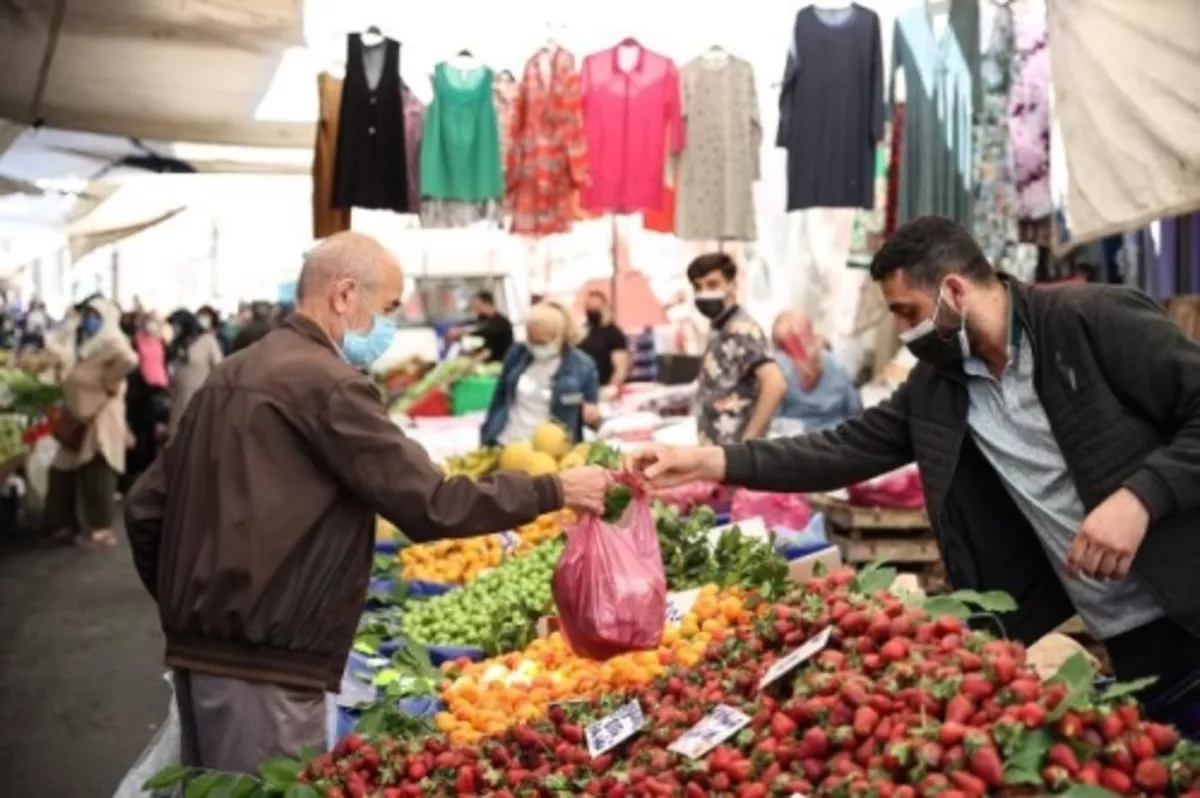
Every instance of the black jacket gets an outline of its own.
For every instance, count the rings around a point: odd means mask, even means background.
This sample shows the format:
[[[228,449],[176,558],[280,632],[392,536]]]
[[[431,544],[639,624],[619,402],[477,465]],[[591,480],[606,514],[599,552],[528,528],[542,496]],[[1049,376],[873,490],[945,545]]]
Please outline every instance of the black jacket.
[[[1087,512],[1124,485],[1137,495],[1149,510],[1152,524],[1131,568],[1173,620],[1200,638],[1200,450],[1200,348],[1146,295],[1123,287],[1091,285],[1033,288],[1011,280],[1014,313],[1035,351],[1035,387]],[[834,489],[885,473],[915,460],[925,486],[927,510],[953,587],[1004,591],[1015,597],[1020,610],[1003,618],[1010,636],[1032,642],[1075,613],[1033,530],[967,432],[968,395],[962,366],[939,369],[919,363],[891,399],[832,430],[789,439],[750,442],[725,448],[729,483],[765,490],[797,492]]]

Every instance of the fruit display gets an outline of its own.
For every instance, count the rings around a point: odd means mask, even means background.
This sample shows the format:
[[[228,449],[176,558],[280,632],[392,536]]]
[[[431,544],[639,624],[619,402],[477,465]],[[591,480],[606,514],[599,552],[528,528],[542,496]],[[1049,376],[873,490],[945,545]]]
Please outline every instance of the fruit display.
[[[435,717],[436,726],[454,742],[477,742],[484,734],[498,734],[517,722],[542,717],[552,702],[578,699],[645,684],[673,665],[694,666],[712,641],[721,642],[732,625],[750,618],[744,604],[744,591],[736,587],[720,594],[715,584],[703,587],[694,605],[680,623],[666,625],[662,645],[658,650],[626,653],[602,663],[574,654],[559,631],[534,641],[522,651],[477,663],[459,662],[442,665],[453,677],[443,684],[441,695],[448,709]]]
[[[404,637],[426,645],[432,644],[476,647],[493,654],[520,649],[532,639],[537,620],[550,612],[552,601],[550,584],[555,565],[564,545],[562,538],[542,542],[524,556],[506,560],[461,588],[427,600],[413,603],[403,609],[401,627]]]
[[[1196,795],[1200,751],[1169,727],[1147,721],[1130,695],[1145,684],[1118,685],[1096,695],[1091,670],[1081,658],[1069,660],[1053,679],[1042,683],[1026,663],[1024,647],[968,628],[957,615],[933,616],[846,570],[810,580],[804,590],[777,602],[762,601],[754,609],[754,620],[709,645],[694,665],[672,667],[646,684],[584,699],[550,704],[544,717],[529,718],[492,734],[458,733],[459,743],[440,734],[414,741],[351,736],[303,767],[296,780],[327,795],[658,796],[837,796],[847,798],[975,798],[991,795]],[[689,757],[671,747],[719,706],[721,717],[745,717],[713,748],[691,742]],[[610,716],[635,701],[645,722],[630,724],[628,738],[610,738],[608,750],[593,756],[588,747],[590,724],[605,719],[608,730],[620,727]],[[782,655],[814,639],[810,659],[782,667]]]
[[[463,539],[449,539],[426,544],[409,546],[399,551],[400,574],[404,579],[456,584],[469,583],[485,570],[496,567],[507,557],[523,556],[541,543],[561,536],[564,527],[574,521],[574,515],[569,510],[542,514],[537,520],[515,530],[508,540],[499,535],[489,535]]]
[[[390,413],[404,413],[434,390],[448,385],[472,370],[475,365],[473,359],[466,357],[459,357],[446,360],[426,372],[414,383],[410,385],[389,406]]]
[[[444,464],[444,470],[447,476],[465,476],[475,480],[483,478],[495,470],[499,462],[500,453],[498,449],[490,448],[480,448],[463,455],[447,458]]]
[[[532,475],[552,474],[588,463],[590,454],[597,444],[583,443],[573,444],[569,432],[557,422],[547,420],[538,427],[529,441],[513,441],[499,448],[481,448],[463,455],[450,458],[444,463],[447,475],[462,475],[477,479],[484,477],[498,469],[517,471]]]

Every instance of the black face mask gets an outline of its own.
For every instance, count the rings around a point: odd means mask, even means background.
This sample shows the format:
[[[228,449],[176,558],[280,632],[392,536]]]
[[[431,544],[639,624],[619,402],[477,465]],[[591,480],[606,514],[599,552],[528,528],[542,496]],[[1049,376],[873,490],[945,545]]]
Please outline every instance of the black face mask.
[[[957,315],[956,329],[950,332],[944,332],[936,326],[939,313],[943,306],[942,296],[940,293],[931,318],[925,321],[901,335],[901,340],[918,360],[937,366],[951,365],[961,362],[970,355],[969,341],[966,330],[965,315],[960,313],[950,315]]]
[[[602,315],[601,311],[588,309],[585,315],[587,323],[590,327],[595,328],[600,326],[602,322]]]
[[[711,320],[715,319],[723,313],[725,309],[725,300],[723,296],[705,295],[698,295],[695,299],[694,303],[699,313]]]

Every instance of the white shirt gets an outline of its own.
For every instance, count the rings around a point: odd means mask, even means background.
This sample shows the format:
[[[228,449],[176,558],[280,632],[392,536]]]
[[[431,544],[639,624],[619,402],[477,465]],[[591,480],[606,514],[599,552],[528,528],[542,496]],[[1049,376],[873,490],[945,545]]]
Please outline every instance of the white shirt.
[[[515,398],[509,413],[507,425],[499,437],[500,443],[505,444],[517,441],[530,441],[538,427],[550,419],[550,410],[554,375],[558,372],[562,361],[561,356],[543,361],[533,361],[518,378]]]

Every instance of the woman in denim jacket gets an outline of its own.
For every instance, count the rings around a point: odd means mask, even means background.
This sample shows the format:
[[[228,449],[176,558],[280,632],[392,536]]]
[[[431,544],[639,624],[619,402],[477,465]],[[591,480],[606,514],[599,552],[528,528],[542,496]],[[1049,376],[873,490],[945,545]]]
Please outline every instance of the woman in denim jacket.
[[[591,358],[575,346],[581,338],[578,326],[565,308],[553,302],[542,302],[532,307],[526,319],[526,342],[513,345],[505,358],[498,385],[481,430],[482,445],[493,446],[531,439],[538,426],[549,420],[557,421],[568,430],[576,442],[582,439],[584,424],[593,425],[599,422],[597,404],[599,387],[597,368]]]

